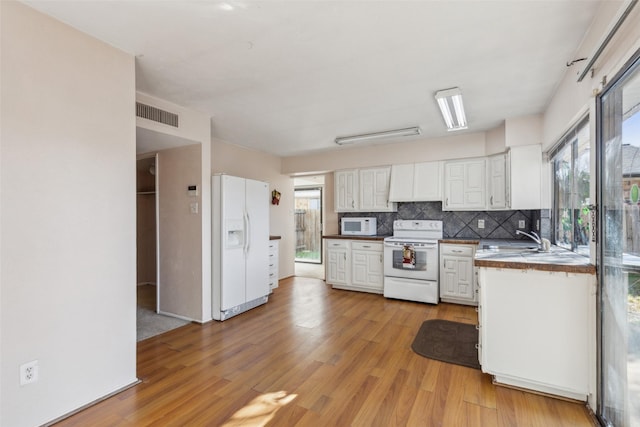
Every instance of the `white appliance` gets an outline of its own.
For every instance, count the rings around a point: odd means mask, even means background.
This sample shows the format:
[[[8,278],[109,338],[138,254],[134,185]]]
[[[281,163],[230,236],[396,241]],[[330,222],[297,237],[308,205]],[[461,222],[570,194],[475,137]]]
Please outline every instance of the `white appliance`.
[[[437,304],[439,300],[439,291],[438,287],[439,271],[438,240],[443,238],[443,221],[431,220],[396,220],[393,225],[394,235],[384,239],[384,297]]]
[[[268,251],[269,235],[269,188],[267,183],[254,180],[221,174],[212,176],[212,215],[213,219],[212,230],[212,301],[213,319],[222,321],[267,302],[269,291]]]
[[[377,217],[343,217],[341,220],[341,235],[360,235],[369,236],[377,234]]]

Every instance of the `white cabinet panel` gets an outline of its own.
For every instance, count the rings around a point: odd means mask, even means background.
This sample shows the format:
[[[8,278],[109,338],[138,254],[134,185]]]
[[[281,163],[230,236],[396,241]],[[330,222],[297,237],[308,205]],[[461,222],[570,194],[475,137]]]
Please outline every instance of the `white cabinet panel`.
[[[379,293],[383,293],[383,249],[382,244],[378,243],[361,242],[353,241],[351,255],[352,263],[352,270],[351,285],[355,287],[363,288],[371,292]]]
[[[360,189],[359,210],[365,212],[396,211],[396,204],[389,201],[389,193],[390,177],[391,167],[381,167],[379,168],[360,169],[359,174],[359,185]]]
[[[326,240],[327,254],[326,277],[327,284],[338,285],[348,285],[350,281],[350,273],[349,269],[350,259],[350,240]]]
[[[445,190],[443,208],[445,210],[478,210],[485,209],[486,205],[486,187],[485,183],[486,179],[486,158],[476,159],[454,161],[445,163]]]
[[[359,175],[357,170],[343,170],[334,172],[335,190],[335,211],[340,212],[357,211],[359,207],[358,204],[359,190],[358,179]]]
[[[443,162],[427,162],[423,163],[415,163],[414,180],[414,201],[442,201],[442,168]]]
[[[488,159],[488,197],[489,195],[488,206],[489,209],[503,209],[509,207],[508,200],[509,196],[508,192],[509,188],[508,182],[507,169],[508,156],[505,154],[500,154],[498,155],[490,156]]]
[[[442,166],[443,162],[424,162],[412,164],[394,165],[391,168],[391,172],[389,200],[394,202],[405,201],[403,202],[416,201],[442,201]]]
[[[542,209],[541,195],[542,187],[541,183],[542,179],[542,158],[541,145],[537,144],[536,145],[516,146],[511,148],[509,153],[510,161],[510,208],[516,210]]]
[[[591,377],[589,360],[596,354],[591,337],[595,335],[595,321],[588,311],[594,306],[595,290],[595,276],[586,274],[574,274],[531,270],[497,269],[481,267],[479,271],[480,310],[479,314],[481,345],[479,354],[483,372],[494,375],[497,382],[585,401],[591,387],[588,381]]]
[[[414,164],[403,164],[401,165],[393,165],[391,168],[390,187],[389,200],[396,202],[414,201]]]
[[[475,251],[475,245],[468,245],[444,243],[440,245],[440,297],[442,301],[470,305],[477,305],[477,298],[475,278],[476,278],[473,262]]]
[[[275,239],[269,241],[269,252],[268,250],[269,258],[269,284],[271,291],[279,286],[279,240]]]

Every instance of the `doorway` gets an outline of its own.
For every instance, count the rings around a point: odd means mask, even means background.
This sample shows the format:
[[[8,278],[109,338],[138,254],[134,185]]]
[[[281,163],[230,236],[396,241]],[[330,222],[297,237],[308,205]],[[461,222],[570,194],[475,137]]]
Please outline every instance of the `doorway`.
[[[294,178],[295,222],[296,243],[295,248],[295,272],[296,276],[324,279],[323,252],[322,238],[323,232],[323,198],[324,176],[308,176],[310,177]]]
[[[619,74],[615,76],[599,97],[597,102],[598,122],[598,187],[599,215],[598,258],[599,286],[598,305],[599,325],[598,336],[599,370],[598,416],[604,425],[625,427],[640,424],[640,194],[640,51],[632,59]]]
[[[157,186],[157,154],[136,160],[136,206],[137,228],[136,236],[137,256],[137,306],[158,312],[158,291],[159,287],[158,262],[158,224],[157,217],[158,207],[156,190]]]

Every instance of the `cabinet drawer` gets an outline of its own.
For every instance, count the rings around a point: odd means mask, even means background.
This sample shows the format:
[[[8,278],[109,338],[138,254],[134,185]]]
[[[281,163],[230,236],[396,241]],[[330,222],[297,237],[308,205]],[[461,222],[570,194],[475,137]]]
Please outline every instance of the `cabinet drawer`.
[[[465,256],[472,257],[474,249],[472,246],[464,245],[452,245],[446,244],[440,246],[440,250],[441,254],[446,255],[461,256]]]
[[[349,249],[349,240],[328,240],[327,243],[327,249]]]
[[[361,242],[357,241],[353,241],[351,246],[353,250],[361,250],[382,251],[383,249],[383,245],[382,243],[366,241]]]

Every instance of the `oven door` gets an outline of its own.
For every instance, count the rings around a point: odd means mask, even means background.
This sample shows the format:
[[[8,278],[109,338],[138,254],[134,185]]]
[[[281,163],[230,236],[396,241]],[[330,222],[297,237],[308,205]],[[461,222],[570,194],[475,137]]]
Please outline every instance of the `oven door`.
[[[427,280],[438,281],[438,243],[390,242],[384,242],[384,275],[388,277],[394,277],[409,278],[419,280]],[[413,248],[415,255],[415,263],[414,268],[409,268],[409,265],[405,264],[405,245],[409,245]]]

